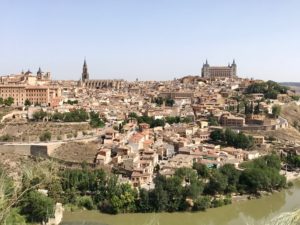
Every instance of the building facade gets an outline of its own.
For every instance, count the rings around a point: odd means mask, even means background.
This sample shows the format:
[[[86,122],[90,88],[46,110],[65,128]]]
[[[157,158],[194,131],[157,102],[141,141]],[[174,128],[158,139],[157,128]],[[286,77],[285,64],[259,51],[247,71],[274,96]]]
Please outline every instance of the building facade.
[[[28,100],[33,104],[48,105],[52,105],[52,100],[60,98],[61,94],[60,87],[50,86],[51,80],[51,74],[48,72],[44,73],[40,67],[35,76],[29,69],[26,73],[22,71],[21,74],[2,76],[0,78],[0,97],[4,99],[11,97],[14,99],[14,106],[23,106],[26,100]]]
[[[211,67],[206,60],[206,62],[207,63],[203,64],[201,77],[202,76],[204,78],[232,78],[237,76],[237,66],[234,59],[232,64],[228,64],[228,66],[215,66]]]
[[[14,105],[17,106],[23,106],[25,103],[26,99],[27,99],[33,104],[47,105],[50,106],[52,105],[52,101],[61,96],[60,89],[55,87],[51,88],[47,86],[41,86],[21,85],[0,85],[0,97],[4,99],[8,99],[6,98],[11,97],[14,99]]]

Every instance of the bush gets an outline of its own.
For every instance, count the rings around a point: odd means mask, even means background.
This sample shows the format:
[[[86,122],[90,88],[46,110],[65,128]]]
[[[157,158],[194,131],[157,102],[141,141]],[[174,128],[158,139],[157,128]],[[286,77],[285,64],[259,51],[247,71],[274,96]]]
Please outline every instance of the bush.
[[[32,116],[33,116],[33,120],[38,121],[44,119],[47,115],[47,113],[42,110],[34,112]]]
[[[199,198],[194,201],[194,204],[192,210],[195,211],[204,211],[211,206],[211,197],[207,196],[200,196]]]
[[[222,199],[214,199],[211,203],[211,207],[214,208],[220,207],[224,205],[224,200]]]
[[[9,142],[13,141],[13,136],[12,136],[8,134],[4,135],[0,137],[0,141],[5,142]]]
[[[51,132],[47,131],[45,132],[41,135],[40,135],[39,139],[41,140],[39,141],[45,142],[46,141],[50,141],[51,139]]]
[[[91,210],[95,207],[94,206],[92,198],[89,196],[81,196],[77,198],[77,203],[78,207],[81,207],[86,209]]]
[[[22,225],[26,225],[26,220],[24,216],[20,215],[18,209],[14,208],[9,214],[5,221],[5,224],[8,225],[15,225],[13,224]]]
[[[21,214],[26,216],[27,220],[33,222],[42,222],[47,220],[48,218],[53,216],[54,210],[54,203],[52,199],[36,191],[31,191],[26,195],[21,203]]]
[[[76,130],[73,134],[73,137],[76,138],[77,138],[78,134]]]
[[[221,141],[231,146],[233,146],[237,148],[241,148],[245,149],[250,148],[254,145],[254,141],[252,136],[241,133],[243,132],[238,133],[229,128],[226,128],[225,132],[222,130],[216,130],[212,132],[211,131],[210,138],[214,141]]]
[[[105,125],[104,121],[100,119],[99,115],[100,114],[93,111],[91,112],[90,113],[90,125],[94,128],[100,127],[104,127]]]
[[[226,196],[225,200],[224,198],[224,203],[225,205],[232,204],[232,200],[230,196]]]

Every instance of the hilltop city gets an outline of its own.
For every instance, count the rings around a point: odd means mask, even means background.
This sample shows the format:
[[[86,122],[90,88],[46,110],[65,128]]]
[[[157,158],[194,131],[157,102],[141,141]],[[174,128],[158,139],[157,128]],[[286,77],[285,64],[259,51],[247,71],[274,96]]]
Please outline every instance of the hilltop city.
[[[235,60],[224,66],[211,66],[206,59],[198,75],[183,76],[178,79],[163,81],[128,81],[121,79],[90,79],[88,64],[84,59],[80,80],[52,80],[50,72],[43,72],[40,67],[36,73],[28,71],[17,74],[4,75],[0,77],[0,144],[1,161],[17,182],[21,182],[17,175],[21,173],[21,165],[26,161],[39,163],[52,162],[56,164],[60,175],[65,178],[55,183],[60,188],[53,189],[52,182],[39,186],[37,191],[51,197],[57,209],[63,205],[71,204],[110,213],[131,212],[202,210],[227,204],[240,195],[257,193],[286,187],[287,183],[296,173],[300,164],[300,137],[298,120],[299,106],[299,97],[298,92],[277,82],[240,78]],[[113,188],[105,189],[110,185],[123,188],[115,189],[118,194],[106,195]],[[22,215],[30,215],[30,212],[20,210]],[[252,169],[256,163],[260,165],[257,170]],[[176,184],[178,192],[170,187]],[[259,175],[270,174],[266,178]],[[45,216],[39,219],[44,222]],[[256,178],[262,180],[254,182]]]

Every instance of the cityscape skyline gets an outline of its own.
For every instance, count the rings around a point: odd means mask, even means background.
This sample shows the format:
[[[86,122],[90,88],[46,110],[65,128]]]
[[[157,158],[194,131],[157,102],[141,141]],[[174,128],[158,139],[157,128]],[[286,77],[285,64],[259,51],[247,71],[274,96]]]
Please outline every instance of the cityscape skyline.
[[[300,48],[298,41],[300,33],[296,28],[299,24],[300,19],[297,10],[300,5],[297,1],[291,1],[284,3],[280,1],[252,1],[247,3],[232,0],[223,2],[187,1],[184,5],[178,1],[154,1],[150,3],[145,1],[89,1],[88,3],[76,1],[48,1],[42,2],[30,0],[25,2],[19,1],[1,1],[3,12],[0,16],[0,24],[3,34],[0,39],[0,46],[2,51],[0,75],[19,73],[23,69],[31,69],[33,73],[40,67],[45,71],[51,71],[54,79],[79,80],[81,76],[81,70],[84,57],[86,57],[91,79],[162,80],[168,80],[188,75],[201,75],[202,65],[207,58],[211,65],[225,65],[235,59],[238,65],[238,75],[244,77],[280,81],[300,81],[298,77],[299,71],[297,64],[300,58],[299,52]]]

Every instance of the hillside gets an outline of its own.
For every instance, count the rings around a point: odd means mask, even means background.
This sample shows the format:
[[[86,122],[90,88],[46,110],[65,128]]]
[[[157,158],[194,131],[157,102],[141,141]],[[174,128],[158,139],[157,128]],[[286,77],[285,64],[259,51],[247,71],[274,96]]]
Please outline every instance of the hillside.
[[[296,93],[298,93],[299,95],[300,91],[300,83],[298,82],[282,82],[284,83],[280,83],[280,84],[287,86],[296,91]]]
[[[291,104],[286,104],[282,106],[281,112],[281,116],[287,119],[290,125],[298,128],[299,125],[300,127],[300,106],[299,106],[294,103],[289,103]]]
[[[81,163],[81,162],[85,161],[89,163],[93,163],[94,159],[99,148],[99,144],[96,142],[90,142],[86,143],[78,142],[69,142],[71,143],[66,143],[61,146],[55,150],[55,151],[52,155],[53,158],[61,159],[61,160],[73,162],[77,162]]]

